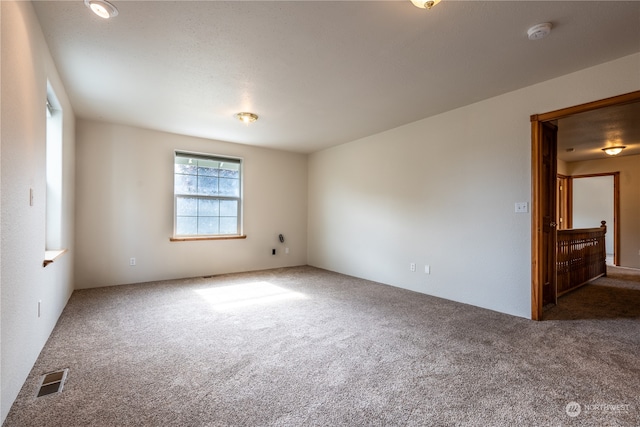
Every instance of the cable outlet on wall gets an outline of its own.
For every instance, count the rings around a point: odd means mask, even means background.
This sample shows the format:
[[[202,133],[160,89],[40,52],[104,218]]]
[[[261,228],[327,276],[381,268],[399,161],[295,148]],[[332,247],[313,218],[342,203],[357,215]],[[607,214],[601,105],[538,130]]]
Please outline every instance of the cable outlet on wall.
[[[515,205],[515,212],[518,213],[527,213],[528,211],[528,203],[526,202],[516,202]]]
[[[131,259],[130,257],[130,266],[135,266],[136,264],[136,258],[132,257]]]

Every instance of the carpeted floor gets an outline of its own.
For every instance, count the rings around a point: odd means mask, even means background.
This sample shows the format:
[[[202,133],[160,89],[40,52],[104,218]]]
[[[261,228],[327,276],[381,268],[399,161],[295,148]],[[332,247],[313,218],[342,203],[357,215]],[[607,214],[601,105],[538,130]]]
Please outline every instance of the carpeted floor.
[[[569,294],[544,315],[551,320],[535,322],[310,267],[296,268],[75,291],[5,422],[7,426],[462,426],[640,426],[640,283],[611,276]],[[41,374],[68,367],[70,371],[62,393],[35,398]]]

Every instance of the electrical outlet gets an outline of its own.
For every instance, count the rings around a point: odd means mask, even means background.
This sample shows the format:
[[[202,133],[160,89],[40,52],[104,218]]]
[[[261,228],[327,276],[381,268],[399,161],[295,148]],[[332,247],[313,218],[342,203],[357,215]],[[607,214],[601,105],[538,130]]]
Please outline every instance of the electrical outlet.
[[[136,258],[130,258],[130,266],[135,266],[136,264]]]
[[[285,254],[289,254],[289,249],[287,246],[285,249]]]
[[[272,249],[272,255],[276,255],[276,249],[274,249],[276,248]]]
[[[410,263],[410,271],[415,272],[416,270],[416,264],[414,263]]]
[[[425,274],[430,274],[430,265],[425,265]]]

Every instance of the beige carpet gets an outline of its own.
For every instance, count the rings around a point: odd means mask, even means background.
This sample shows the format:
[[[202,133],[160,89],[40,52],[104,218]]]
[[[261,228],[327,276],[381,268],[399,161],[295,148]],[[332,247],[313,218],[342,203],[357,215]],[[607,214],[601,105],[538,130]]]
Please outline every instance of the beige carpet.
[[[566,296],[557,307],[544,314],[553,320],[535,322],[308,267],[76,291],[73,295],[6,420],[4,426],[444,426],[455,425],[484,426],[640,426],[640,302],[640,287],[611,276]],[[69,367],[68,377],[62,393],[35,398],[41,374]],[[604,287],[595,298],[607,297],[610,311],[604,314],[597,299],[570,302],[594,287]],[[611,294],[629,290],[620,299]]]

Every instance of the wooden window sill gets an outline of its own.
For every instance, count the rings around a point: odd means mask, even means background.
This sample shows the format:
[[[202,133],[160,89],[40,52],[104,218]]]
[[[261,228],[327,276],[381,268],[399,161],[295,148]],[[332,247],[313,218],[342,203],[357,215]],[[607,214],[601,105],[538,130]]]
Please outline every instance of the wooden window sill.
[[[67,249],[61,249],[59,250],[46,250],[45,253],[45,258],[43,262],[43,267],[45,267],[50,264],[52,263],[68,251]]]
[[[182,237],[170,237],[171,242],[193,241],[214,240],[230,240],[241,239],[245,239],[248,237],[245,235],[232,236],[204,236]]]

